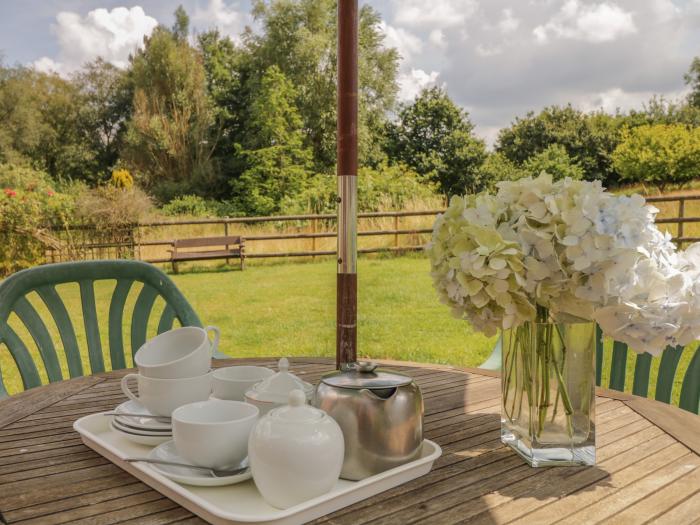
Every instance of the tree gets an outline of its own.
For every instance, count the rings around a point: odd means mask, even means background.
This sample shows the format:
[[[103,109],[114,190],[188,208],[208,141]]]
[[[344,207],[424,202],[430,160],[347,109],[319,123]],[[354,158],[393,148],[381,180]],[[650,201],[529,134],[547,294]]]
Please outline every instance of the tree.
[[[301,191],[311,163],[311,153],[303,146],[302,119],[294,103],[297,94],[293,84],[280,70],[277,66],[271,66],[263,76],[250,109],[250,117],[246,143],[237,145],[237,152],[246,165],[240,177],[231,181],[236,205],[243,213],[269,215],[279,211],[284,199],[292,199]]]
[[[516,180],[528,176],[529,173],[505,157],[502,153],[496,152],[489,153],[482,165],[478,168],[479,178],[482,182],[485,188],[492,192],[496,190],[496,186],[498,182],[510,180]]]
[[[568,177],[575,180],[579,180],[583,178],[584,173],[582,168],[578,163],[571,159],[563,146],[556,144],[552,144],[541,152],[536,154],[528,159],[523,164],[523,169],[530,175],[534,177],[544,171],[552,176],[554,180],[560,180]]]
[[[243,35],[244,48],[251,58],[247,68],[252,78],[275,64],[296,88],[295,104],[303,121],[304,144],[312,149],[316,171],[331,171],[335,163],[336,149],[336,43],[337,37],[336,2],[332,0],[254,0],[253,13],[260,30],[255,32],[249,31]],[[387,48],[383,45],[383,35],[379,27],[380,17],[369,5],[362,5],[359,15],[359,135],[361,163],[372,164],[380,161],[382,157],[380,136],[387,113],[393,108],[397,91],[396,79],[398,64],[398,55],[395,49]]]
[[[97,177],[102,180],[106,180],[119,159],[128,120],[132,111],[133,90],[127,72],[121,70],[100,58],[85,65],[83,69],[71,79],[79,91],[81,108],[80,115],[80,123],[84,139],[94,153],[98,172]]]
[[[690,67],[684,78],[686,85],[690,86],[691,90],[688,96],[688,103],[695,108],[700,108],[700,57],[695,57],[692,62]]]
[[[76,85],[54,74],[45,74],[26,68],[18,67],[0,70],[0,114],[3,123],[0,130],[0,161],[27,164],[38,170],[45,171],[55,180],[81,180],[93,182],[100,179],[100,164],[89,143],[90,129],[86,128],[83,121],[83,101],[79,90]]]
[[[216,177],[210,157],[218,139],[213,107],[207,92],[205,73],[201,55],[185,41],[179,40],[167,29],[159,27],[146,39],[144,48],[136,53],[131,62],[131,76],[134,90],[133,114],[128,126],[123,158],[134,172],[140,175],[142,184],[160,199],[166,201],[177,194],[192,193],[206,193]]]
[[[694,127],[700,126],[700,105],[696,106],[691,105],[687,101],[683,102],[670,101],[660,96],[654,96],[640,109],[631,109],[627,115],[622,115],[617,118],[628,128],[644,125],[663,124],[683,124]]]
[[[655,185],[663,191],[668,184],[682,184],[700,177],[700,128],[688,128],[681,125],[666,125],[661,124],[640,126],[623,132],[623,140],[613,154],[614,163],[623,181],[649,183]]]
[[[7,163],[28,163],[31,159],[31,152],[36,150],[41,136],[44,131],[36,92],[33,87],[37,73],[30,69],[21,67],[10,68],[0,66],[0,123],[0,162]]]
[[[564,147],[569,157],[580,165],[587,180],[601,180],[607,184],[617,183],[618,176],[612,165],[611,155],[620,140],[619,130],[622,123],[621,119],[601,112],[586,114],[568,105],[564,107],[552,106],[544,109],[537,115],[530,111],[524,118],[518,117],[511,126],[500,131],[495,149],[504,154],[508,159],[517,164],[522,164],[530,158],[557,144]]]
[[[448,195],[480,191],[486,182],[481,179],[480,166],[486,157],[484,142],[473,135],[474,127],[465,111],[454,104],[443,88],[433,87],[422,91],[413,103],[401,106],[397,121],[388,125],[387,134],[387,152],[390,158],[404,163],[425,178],[438,184],[441,191]]]
[[[173,35],[178,41],[182,42],[186,41],[189,34],[189,26],[190,20],[188,15],[182,5],[179,5],[175,11],[174,14],[175,21],[171,31]]]
[[[212,195],[221,198],[230,198],[232,189],[230,181],[240,176],[242,163],[235,153],[235,144],[245,142],[251,101],[254,95],[254,88],[251,78],[259,78],[259,74],[250,68],[250,55],[235,45],[231,39],[220,35],[217,29],[198,35],[198,46],[202,55],[208,92],[212,101],[216,120],[221,130],[220,138],[212,154],[213,161],[220,173],[220,183],[212,188]]]

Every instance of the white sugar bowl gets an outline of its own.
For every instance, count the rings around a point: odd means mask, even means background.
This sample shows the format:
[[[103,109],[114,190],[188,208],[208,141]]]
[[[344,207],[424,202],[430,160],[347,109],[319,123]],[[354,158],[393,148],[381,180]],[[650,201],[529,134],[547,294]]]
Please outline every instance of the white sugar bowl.
[[[288,397],[291,391],[295,389],[300,389],[306,394],[306,398],[309,402],[313,396],[315,390],[313,385],[302,380],[295,375],[289,372],[289,362],[287,358],[281,358],[278,363],[278,372],[256,384],[245,392],[245,401],[256,406],[260,410],[260,414],[263,415],[274,408],[287,405]]]
[[[322,410],[307,405],[305,392],[297,389],[288,395],[288,405],[276,408],[259,420],[250,435],[248,447],[249,459],[254,481],[263,498],[274,507],[285,509],[329,492],[338,481],[344,458],[344,441],[343,434],[338,424]]]

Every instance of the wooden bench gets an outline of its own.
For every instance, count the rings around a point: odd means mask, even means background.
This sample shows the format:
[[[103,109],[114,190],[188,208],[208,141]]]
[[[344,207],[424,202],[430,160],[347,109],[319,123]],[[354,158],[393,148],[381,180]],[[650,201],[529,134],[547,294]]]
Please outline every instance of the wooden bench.
[[[236,258],[240,259],[240,266],[242,271],[244,269],[245,251],[245,238],[238,236],[220,236],[216,237],[208,237],[184,239],[179,239],[172,241],[171,260],[174,273],[178,273],[178,263],[180,262],[223,259],[227,259]],[[195,251],[181,251],[190,248],[220,248],[216,249]]]

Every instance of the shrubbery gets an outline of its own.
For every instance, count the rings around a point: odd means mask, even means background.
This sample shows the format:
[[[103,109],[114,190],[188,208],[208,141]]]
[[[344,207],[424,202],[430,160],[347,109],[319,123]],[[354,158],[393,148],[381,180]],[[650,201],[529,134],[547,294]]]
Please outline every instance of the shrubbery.
[[[51,234],[51,228],[65,227],[74,209],[73,200],[70,195],[63,194],[54,190],[47,175],[26,167],[7,164],[0,164],[0,224],[0,275],[4,275],[33,265],[42,260],[47,246],[57,245],[58,241]]]
[[[207,201],[201,197],[196,195],[187,194],[173,199],[161,208],[161,212],[166,215],[173,216],[186,216],[203,217],[215,214],[213,209],[209,205]]]
[[[684,184],[700,177],[700,128],[689,128],[681,124],[671,125],[644,125],[623,132],[623,140],[613,153],[613,163],[623,181],[635,183],[647,183],[655,185],[663,191],[664,187],[669,184]]]
[[[44,262],[46,249],[51,248],[71,250],[70,234],[61,240],[56,237],[57,232],[77,223],[89,227],[95,239],[104,242],[124,242],[131,238],[133,224],[146,219],[152,207],[150,199],[143,191],[129,184],[129,177],[119,176],[109,184],[91,188],[81,183],[65,183],[55,187],[47,174],[22,165],[0,163],[0,244],[0,275],[4,275]]]
[[[424,182],[415,172],[402,165],[387,166],[382,164],[378,169],[360,168],[358,175],[358,211],[396,210],[403,209],[412,202],[422,202],[439,200],[436,185]],[[284,213],[292,214],[299,213],[334,213],[337,208],[337,176],[328,174],[318,174],[309,178],[300,194],[293,199],[284,199],[282,207]]]

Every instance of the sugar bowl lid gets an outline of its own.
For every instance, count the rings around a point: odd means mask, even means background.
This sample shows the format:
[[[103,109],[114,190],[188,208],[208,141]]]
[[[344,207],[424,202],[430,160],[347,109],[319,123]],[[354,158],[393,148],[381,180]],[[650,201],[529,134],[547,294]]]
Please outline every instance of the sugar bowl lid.
[[[278,363],[278,372],[253,386],[246,394],[260,401],[267,401],[279,403],[286,403],[290,392],[296,389],[300,389],[308,395],[313,389],[313,385],[305,382],[289,371],[289,362],[287,358],[281,358]]]
[[[274,409],[269,412],[266,417],[287,422],[298,423],[309,423],[322,420],[326,415],[324,411],[306,404],[307,400],[306,393],[299,389],[294,389],[288,395],[288,399],[287,404]]]
[[[355,363],[350,363],[342,366],[340,371],[333,372],[324,376],[321,381],[327,385],[340,388],[361,389],[378,389],[393,388],[407,385],[413,382],[412,378],[403,374],[377,368],[377,364],[367,361],[360,361]]]

